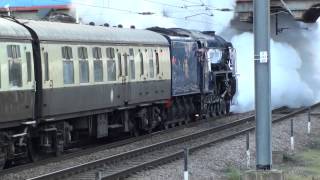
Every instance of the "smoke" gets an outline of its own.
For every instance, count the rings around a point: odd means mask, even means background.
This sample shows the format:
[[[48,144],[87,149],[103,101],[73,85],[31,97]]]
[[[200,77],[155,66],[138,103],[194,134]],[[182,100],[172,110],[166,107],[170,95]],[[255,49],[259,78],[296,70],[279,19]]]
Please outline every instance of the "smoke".
[[[310,104],[313,100],[314,94],[306,82],[303,81],[300,75],[299,71],[302,65],[302,61],[298,53],[293,47],[286,43],[282,43],[271,40],[271,83],[272,105],[274,107],[286,106],[293,107],[298,107]],[[232,40],[233,45],[237,49],[238,71],[239,75],[238,80],[238,91],[236,97],[237,104],[232,107],[233,111],[239,112],[243,112],[254,109],[254,60],[253,34],[248,32],[235,36]]]
[[[272,32],[271,49],[271,99],[273,107],[287,106],[290,107],[300,107],[310,105],[320,100],[320,58],[317,52],[320,45],[319,39],[320,41],[319,21],[317,24],[313,25],[296,22],[292,17],[285,15],[280,18],[282,21],[281,26],[287,30],[281,33],[276,36],[274,23],[271,28]],[[243,32],[239,34],[237,33],[231,40],[238,52],[238,74],[239,72],[238,83],[239,83],[237,97],[235,101],[236,103],[232,108],[233,111],[238,112],[242,112],[254,109],[254,67],[253,56],[254,52],[253,41],[253,34],[249,32]],[[247,29],[253,28],[249,24]]]
[[[189,29],[206,30],[214,30],[220,33],[225,28],[229,26],[229,23],[234,16],[233,12],[225,12],[216,9],[229,8],[233,8],[235,4],[234,0],[211,0],[203,1],[193,0],[191,1],[175,0],[102,0],[72,0],[73,6],[83,23],[95,22],[97,26],[106,23],[116,27],[119,23],[125,27],[129,27],[134,24],[138,28],[145,28],[154,26],[167,27],[181,27]],[[142,15],[137,13],[151,13],[151,15]]]

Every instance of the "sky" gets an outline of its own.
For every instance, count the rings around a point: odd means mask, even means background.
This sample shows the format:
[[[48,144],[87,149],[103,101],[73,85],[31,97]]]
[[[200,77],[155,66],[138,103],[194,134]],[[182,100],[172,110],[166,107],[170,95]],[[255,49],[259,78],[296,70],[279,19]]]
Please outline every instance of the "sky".
[[[71,0],[0,0],[0,7],[4,7],[9,5],[11,7],[22,7],[39,6],[56,5],[66,5],[71,3]]]

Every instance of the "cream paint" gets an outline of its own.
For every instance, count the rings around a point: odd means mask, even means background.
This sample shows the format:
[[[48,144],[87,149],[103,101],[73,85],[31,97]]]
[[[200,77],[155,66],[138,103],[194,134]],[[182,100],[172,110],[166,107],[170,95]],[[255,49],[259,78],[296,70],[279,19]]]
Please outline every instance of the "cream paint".
[[[49,53],[49,81],[44,81],[44,88],[46,89],[51,88],[49,83],[53,83],[53,88],[69,87],[83,85],[108,84],[112,84],[116,83],[120,84],[124,78],[131,82],[138,82],[152,80],[171,80],[171,70],[169,48],[165,47],[138,46],[132,45],[134,46],[104,45],[88,45],[84,44],[79,45],[65,44],[54,44],[50,43],[42,43],[41,47],[43,51],[41,54],[43,59],[43,52],[47,52]],[[119,50],[122,55],[129,52],[129,48],[134,48],[135,74],[135,79],[133,80],[123,76],[121,78],[119,75],[119,62],[117,57],[117,53],[115,50],[115,58],[117,70],[117,81],[107,81],[107,65],[106,48],[108,47],[112,47]],[[64,46],[71,46],[73,51],[74,73],[75,84],[64,85],[63,81],[63,65],[61,49]],[[81,46],[88,47],[89,75],[89,83],[79,83],[79,65],[77,57],[77,48]],[[102,54],[104,78],[104,82],[94,82],[93,60],[92,49],[94,47],[98,47],[102,48]],[[153,78],[148,75],[149,71],[149,59],[150,59],[145,51],[145,49],[159,52],[160,57],[160,73]],[[140,74],[140,65],[139,50],[143,51],[144,59],[144,69],[145,73],[142,77]],[[155,59],[153,56],[154,62],[154,72],[156,72]],[[128,64],[128,74],[130,74],[130,67]],[[44,63],[42,63],[42,67],[44,70]],[[125,67],[122,64],[123,72]],[[161,49],[163,53],[160,53]],[[122,63],[123,61],[123,55],[122,57]],[[128,60],[129,63],[129,57]],[[44,71],[43,74],[44,77]]]
[[[31,54],[31,59],[33,59],[33,54],[32,47],[31,43],[27,43],[26,41],[22,42],[0,42],[0,70],[1,84],[0,91],[24,90],[34,89],[34,70],[33,61],[31,61],[31,70],[30,68],[31,74],[31,80],[29,83],[27,80],[27,75],[28,71],[27,69],[26,52],[30,52]],[[9,68],[7,50],[7,46],[10,45],[19,45],[20,47],[21,58],[22,76],[22,87],[11,87],[9,84]]]

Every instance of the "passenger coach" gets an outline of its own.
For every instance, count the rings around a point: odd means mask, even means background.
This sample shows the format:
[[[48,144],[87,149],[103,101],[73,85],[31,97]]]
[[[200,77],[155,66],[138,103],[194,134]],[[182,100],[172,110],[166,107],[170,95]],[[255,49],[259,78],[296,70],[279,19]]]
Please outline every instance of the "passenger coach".
[[[157,126],[157,122],[161,121],[160,110],[171,95],[171,71],[169,45],[166,39],[159,34],[145,30],[127,29],[59,23],[30,21],[22,21],[0,18],[0,57],[0,73],[1,77],[0,90],[0,126],[1,130],[0,145],[3,157],[2,162],[32,153],[32,157],[41,153],[55,152],[59,153],[66,147],[88,137],[94,137],[99,138],[108,136],[110,129],[121,129],[126,132],[137,133],[136,127],[147,131]]]

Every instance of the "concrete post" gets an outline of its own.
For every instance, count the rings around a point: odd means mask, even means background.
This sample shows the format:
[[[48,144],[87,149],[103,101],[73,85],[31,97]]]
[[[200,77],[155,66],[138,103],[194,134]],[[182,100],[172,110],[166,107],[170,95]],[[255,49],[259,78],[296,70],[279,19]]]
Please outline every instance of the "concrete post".
[[[188,162],[189,150],[190,149],[186,148],[184,150],[184,180],[189,180],[188,164]]]
[[[247,161],[246,163],[247,165],[248,170],[250,167],[250,160],[251,162],[250,157],[251,159],[250,155],[251,157],[250,152],[250,132],[247,132],[246,137],[246,151],[247,159],[246,157]]]
[[[95,180],[101,180],[102,178],[102,173],[103,172],[99,171],[97,172],[96,173]]]
[[[291,134],[290,140],[291,150],[294,151],[294,126],[293,119],[291,119],[291,124],[290,122],[291,126],[291,130],[290,134]]]
[[[311,108],[309,105],[308,110],[308,119],[307,130],[308,136],[311,132]]]
[[[254,0],[254,38],[255,72],[255,98],[256,120],[256,168],[259,170],[267,170],[271,169],[272,165],[272,157],[271,134],[271,91],[270,58],[270,0]]]

